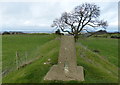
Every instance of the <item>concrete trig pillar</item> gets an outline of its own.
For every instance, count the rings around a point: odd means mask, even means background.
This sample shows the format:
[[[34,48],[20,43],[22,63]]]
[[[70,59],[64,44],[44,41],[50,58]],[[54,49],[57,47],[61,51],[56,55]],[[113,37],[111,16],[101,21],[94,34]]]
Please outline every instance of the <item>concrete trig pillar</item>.
[[[54,65],[47,74],[44,78],[44,80],[65,80],[63,81],[70,80],[78,80],[82,81],[84,80],[83,67],[81,66],[77,66],[76,57],[76,53],[75,46],[74,37],[72,36],[62,36],[61,40],[61,44],[58,60],[58,65]]]

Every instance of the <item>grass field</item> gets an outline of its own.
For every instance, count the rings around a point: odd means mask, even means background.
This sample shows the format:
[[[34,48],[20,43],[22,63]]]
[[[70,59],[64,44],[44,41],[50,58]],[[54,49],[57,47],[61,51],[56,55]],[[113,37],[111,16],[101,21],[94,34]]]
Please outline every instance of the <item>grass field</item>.
[[[16,61],[15,63],[16,57],[16,50],[19,54],[19,57],[21,57],[25,58],[26,53],[28,58],[27,57],[27,61],[28,61],[36,57],[39,57],[40,56],[40,52],[38,50],[40,47],[41,46],[47,42],[55,38],[54,37],[53,35],[3,35],[2,38],[2,61],[3,65],[2,63],[3,66],[2,70],[5,71],[3,70],[8,70],[12,68],[14,69],[16,66]]]
[[[85,79],[86,81],[84,82],[89,83],[110,83],[117,82],[118,76],[118,69],[116,65],[115,67],[115,65],[111,63],[106,59],[100,55],[96,53],[94,53],[83,45],[80,45],[82,44],[78,42],[76,43],[77,59],[77,64],[84,67],[85,73]]]
[[[59,55],[60,42],[59,38],[55,39],[54,40],[55,36],[45,35],[23,35],[19,36],[15,35],[17,36],[2,36],[4,37],[2,38],[7,40],[3,41],[4,43],[3,55],[3,57],[5,57],[4,54],[5,53],[6,55],[6,58],[4,58],[3,59],[4,64],[8,65],[9,68],[11,65],[6,64],[4,61],[12,63],[13,59],[11,59],[16,57],[9,58],[10,57],[9,56],[11,52],[11,56],[13,51],[13,53],[17,50],[13,50],[17,48],[15,48],[12,50],[8,50],[6,52],[5,47],[7,50],[7,44],[6,46],[5,43],[6,42],[6,45],[8,41],[9,41],[8,47],[12,42],[13,47],[16,43],[16,46],[19,45],[19,48],[25,49],[25,47],[27,47],[26,50],[29,50],[31,47],[33,50],[29,52],[34,55],[33,56],[29,56],[31,59],[31,57],[42,56],[37,60],[23,68],[19,69],[21,70],[16,70],[10,73],[3,78],[3,83],[82,83],[79,81],[65,81],[67,82],[59,81],[44,81],[43,79],[46,74],[50,69],[51,66],[55,64],[57,64],[57,60]],[[109,54],[111,58],[108,58],[107,55],[106,51],[109,46],[109,51],[111,45],[112,46],[114,46],[115,47],[111,47],[112,48],[115,50],[118,48],[116,47],[114,45],[118,46],[117,45],[117,40],[113,39],[109,40],[109,39],[102,38],[98,39],[93,38],[90,38],[82,40],[80,39],[76,44],[77,62],[77,64],[84,67],[85,77],[85,81],[81,82],[84,83],[116,83],[118,78],[117,60],[117,57],[119,57],[114,55],[118,55],[113,51],[111,50]],[[95,53],[91,50],[96,49],[100,51],[100,53]],[[51,59],[51,64],[45,64],[43,63],[48,62],[48,59]],[[13,45],[12,41],[16,41]],[[27,45],[22,48],[23,46],[21,45]],[[102,47],[104,47],[104,50],[102,50]],[[114,60],[114,62],[112,61],[112,57]],[[30,42],[31,40],[31,43],[28,43],[28,41]],[[20,42],[18,41],[20,38]],[[23,36],[23,38],[20,37]],[[24,43],[24,44],[21,43],[25,42]],[[10,59],[7,59],[7,56],[8,58]],[[108,45],[103,45],[106,44]],[[6,54],[7,53],[9,53],[9,54]],[[115,60],[114,58],[115,56]],[[3,68],[5,68],[4,66]],[[102,44],[103,43],[105,44]],[[94,44],[96,45],[93,45]],[[37,48],[34,48],[35,47]],[[103,57],[104,56],[106,57]],[[7,37],[7,39],[6,38]]]
[[[98,54],[105,58],[112,63],[117,66],[118,66],[118,39],[104,38],[93,38],[89,37],[91,38],[81,39],[78,41],[87,47],[87,48],[93,50],[91,51],[96,50],[100,51],[98,53]]]
[[[39,56],[43,56],[39,58],[41,59],[39,59],[31,64],[30,64],[27,66],[18,70],[12,72],[5,77],[3,79],[4,84],[5,82],[8,83],[8,82],[15,83],[38,83],[42,82],[43,78],[47,72],[48,72],[50,68],[53,64],[57,64],[57,60],[59,52],[60,43],[59,40],[51,40],[47,42],[40,46],[41,47],[36,50],[40,53]],[[51,64],[45,64],[44,66],[45,61],[46,63],[48,59],[51,59]],[[47,37],[47,39],[51,37],[49,36],[51,35],[43,37],[41,36],[41,38],[45,40],[45,37]],[[40,40],[39,43],[43,42],[44,41]],[[39,37],[40,37],[40,36],[36,35]],[[34,42],[33,40],[32,42]]]

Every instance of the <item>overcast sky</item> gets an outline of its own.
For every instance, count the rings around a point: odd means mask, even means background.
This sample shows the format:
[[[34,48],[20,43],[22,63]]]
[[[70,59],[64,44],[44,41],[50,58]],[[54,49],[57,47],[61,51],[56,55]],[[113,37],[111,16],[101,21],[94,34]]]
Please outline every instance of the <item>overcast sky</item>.
[[[52,22],[55,18],[59,18],[61,14],[62,13],[66,11],[68,12],[73,10],[74,7],[82,4],[83,3],[88,2],[88,0],[63,0],[41,0],[38,2],[0,2],[0,28],[2,28],[2,30],[25,30],[29,31],[36,30],[52,30],[54,29],[50,27],[52,23]],[[102,19],[107,20],[109,25],[107,29],[107,31],[117,31],[118,29],[118,4],[117,0],[113,2],[109,1],[105,2],[91,2],[89,3],[94,3],[98,5],[99,6],[101,11],[100,15],[100,19]]]

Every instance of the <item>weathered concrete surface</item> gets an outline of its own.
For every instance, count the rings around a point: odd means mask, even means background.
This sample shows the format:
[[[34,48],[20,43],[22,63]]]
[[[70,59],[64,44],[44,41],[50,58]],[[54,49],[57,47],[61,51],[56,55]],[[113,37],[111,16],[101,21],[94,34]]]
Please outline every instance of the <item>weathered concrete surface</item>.
[[[53,65],[50,70],[46,75],[44,78],[44,80],[61,80],[65,81],[74,80],[84,81],[84,77],[83,68],[82,66],[77,66],[76,57],[75,45],[74,38],[73,36],[62,36],[61,39],[61,44],[58,60],[58,65]]]

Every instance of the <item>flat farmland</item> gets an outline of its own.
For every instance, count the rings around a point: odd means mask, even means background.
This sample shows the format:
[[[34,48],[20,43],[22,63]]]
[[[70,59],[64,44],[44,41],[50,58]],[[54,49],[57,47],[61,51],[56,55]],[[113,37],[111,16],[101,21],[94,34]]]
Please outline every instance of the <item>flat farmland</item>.
[[[16,52],[20,53],[19,54],[19,58],[20,57],[26,58],[24,57],[27,56],[27,61],[36,57],[39,57],[40,56],[40,52],[38,50],[40,47],[41,46],[47,42],[55,38],[53,35],[3,35],[2,38],[2,69],[3,71],[16,68]]]
[[[97,53],[108,60],[108,61],[117,66],[118,66],[118,39],[106,38],[101,38],[89,37],[91,38],[81,39],[80,38],[79,42],[84,45],[89,49],[94,52],[94,51],[98,51],[95,53]]]
[[[41,57],[40,58],[31,64],[17,70],[11,72],[4,77],[3,78],[3,83],[117,83],[118,81],[118,64],[117,66],[118,60],[117,56],[118,50],[118,41],[117,39],[103,38],[96,38],[92,37],[86,38],[81,38],[75,43],[77,60],[77,65],[79,66],[83,66],[84,68],[85,81],[46,81],[45,82],[44,77],[53,65],[55,65],[58,63],[58,59],[60,46],[60,37],[59,37],[55,35],[7,35],[3,36],[3,43],[2,47],[3,53],[3,69],[11,68],[15,67],[16,68],[15,60],[16,58],[16,51],[20,52],[20,54],[24,56],[24,53],[27,52],[28,61],[29,59],[33,59],[37,57]],[[50,60],[50,63],[48,63],[49,61],[47,60]],[[96,52],[93,51],[97,50],[96,51]]]

